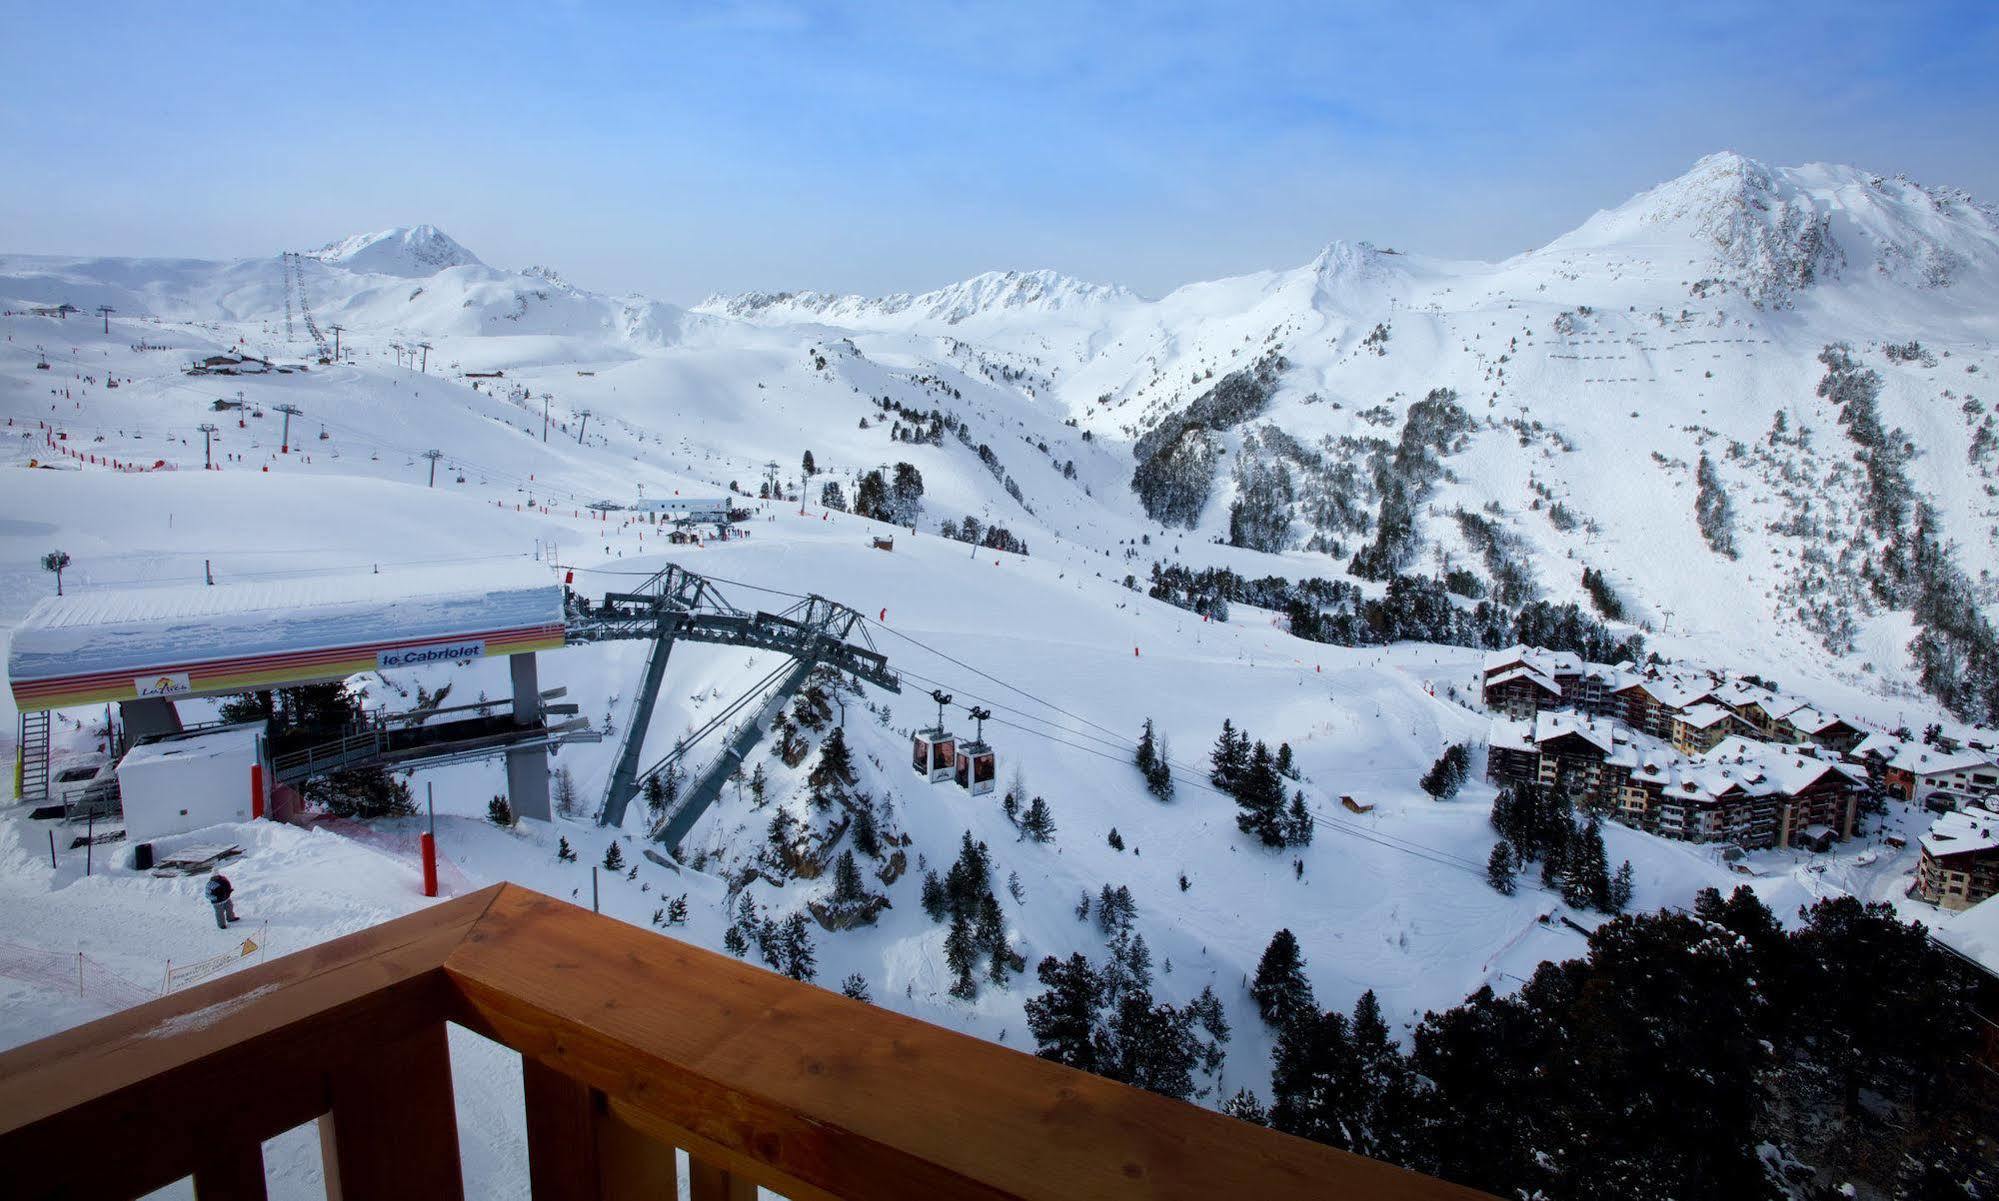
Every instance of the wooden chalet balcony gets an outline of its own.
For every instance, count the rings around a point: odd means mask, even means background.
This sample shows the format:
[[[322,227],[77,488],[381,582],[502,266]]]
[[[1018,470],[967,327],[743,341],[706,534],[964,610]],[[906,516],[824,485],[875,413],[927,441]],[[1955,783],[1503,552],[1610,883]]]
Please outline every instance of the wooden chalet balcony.
[[[1479,1196],[1453,1185],[1242,1123],[792,981],[518,887],[502,884],[0,1055],[0,1194],[14,1198],[126,1198],[192,1175],[200,1199],[264,1197],[263,1140],[318,1118],[328,1198],[459,1198],[463,1191],[445,1023],[453,1021],[522,1053],[532,1196],[547,1199],[675,1197],[675,1147],[688,1152],[696,1201],[753,1201],[758,1184],[791,1198],[1380,1198],[1431,1201]]]

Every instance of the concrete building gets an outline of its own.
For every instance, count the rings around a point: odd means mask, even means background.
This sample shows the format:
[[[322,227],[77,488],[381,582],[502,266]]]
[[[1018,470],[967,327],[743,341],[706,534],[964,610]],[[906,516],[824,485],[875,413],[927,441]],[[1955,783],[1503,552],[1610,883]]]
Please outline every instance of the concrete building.
[[[1921,898],[1949,910],[1965,909],[1999,893],[1999,813],[1976,806],[1944,814],[1938,818],[1921,840],[1921,854],[1915,889]]]

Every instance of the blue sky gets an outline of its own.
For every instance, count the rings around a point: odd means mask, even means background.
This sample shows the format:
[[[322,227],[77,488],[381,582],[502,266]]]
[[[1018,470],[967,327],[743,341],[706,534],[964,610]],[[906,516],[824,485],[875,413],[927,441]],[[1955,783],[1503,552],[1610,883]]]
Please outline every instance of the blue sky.
[[[1288,4],[440,4],[70,5],[0,1],[0,251],[240,257],[315,246],[354,231],[431,221],[497,266],[551,265],[582,286],[693,301],[715,289],[920,290],[987,269],[1048,267],[1157,294],[1186,281],[1299,263],[1336,237],[1443,255],[1498,258],[1542,242],[1722,147],[1780,163],[1835,160],[1999,196],[1999,4]]]

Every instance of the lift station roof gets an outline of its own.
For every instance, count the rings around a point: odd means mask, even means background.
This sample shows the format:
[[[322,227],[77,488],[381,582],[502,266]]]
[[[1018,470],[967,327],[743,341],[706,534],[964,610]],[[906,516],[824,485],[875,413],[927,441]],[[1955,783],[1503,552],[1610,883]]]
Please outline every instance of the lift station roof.
[[[176,699],[339,679],[365,671],[492,657],[560,647],[564,641],[563,593],[548,567],[538,564],[406,569],[225,584],[88,590],[40,601],[13,633],[7,664],[14,700],[22,712],[149,698]]]

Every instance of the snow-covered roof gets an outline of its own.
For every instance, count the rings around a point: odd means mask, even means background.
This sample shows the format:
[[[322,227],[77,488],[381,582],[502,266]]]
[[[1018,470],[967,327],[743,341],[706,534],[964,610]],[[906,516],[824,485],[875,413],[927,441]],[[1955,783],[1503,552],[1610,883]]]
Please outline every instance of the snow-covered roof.
[[[1956,913],[1941,913],[1935,920],[1933,935],[1936,939],[1981,965],[1990,973],[1999,976],[1999,898],[1990,898]]]
[[[226,584],[80,591],[39,602],[13,633],[7,665],[17,705],[24,709],[231,691],[318,679],[331,679],[381,667],[501,655],[562,645],[563,592],[543,565],[469,568],[458,565]],[[408,657],[427,647],[435,652],[431,659]]]
[[[1498,687],[1516,680],[1525,679],[1548,692],[1557,696],[1561,693],[1560,685],[1546,675],[1530,666],[1517,666],[1486,680],[1487,687]]]
[[[157,762],[220,758],[234,760],[255,752],[257,740],[265,732],[266,722],[254,721],[174,736],[133,747],[121,760],[121,768]]]
[[[1704,703],[1689,707],[1675,719],[1695,729],[1705,729],[1735,719],[1735,715],[1729,710],[1720,705],[1711,703]]]
[[[1488,748],[1531,752],[1536,750],[1535,736],[1535,722],[1501,718],[1494,721],[1488,736]]]
[[[1913,742],[1896,744],[1896,750],[1887,757],[1888,766],[1909,772],[1917,777],[1968,770],[1992,765],[1993,757],[1986,753],[1965,749],[1947,751]]]
[[[1565,710],[1543,710],[1535,716],[1534,735],[1537,744],[1565,735],[1575,735],[1598,747],[1607,755],[1616,749],[1616,726],[1612,721],[1588,716]]]
[[[1517,644],[1514,646],[1488,654],[1484,661],[1484,670],[1487,674],[1518,665],[1530,667],[1546,676],[1581,675],[1586,665],[1580,656],[1571,652],[1563,652]]]
[[[1993,850],[1999,847],[1999,815],[1982,808],[1969,807],[1944,814],[1935,821],[1921,840],[1923,850],[1935,857]]]
[[[1603,749],[1608,764],[1629,770],[1634,781],[1655,785],[1677,799],[1711,803],[1728,796],[1794,795],[1828,776],[1863,784],[1866,778],[1862,768],[1816,755],[1819,748],[1806,745],[1786,746],[1737,735],[1726,737],[1705,755],[1687,756],[1663,740],[1608,719],[1586,717],[1566,710],[1542,710],[1533,721],[1495,721],[1489,745],[1529,751],[1548,739],[1567,734],[1576,735]]]

